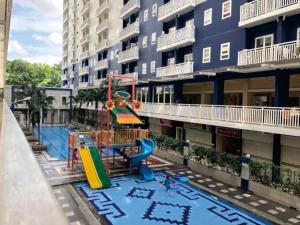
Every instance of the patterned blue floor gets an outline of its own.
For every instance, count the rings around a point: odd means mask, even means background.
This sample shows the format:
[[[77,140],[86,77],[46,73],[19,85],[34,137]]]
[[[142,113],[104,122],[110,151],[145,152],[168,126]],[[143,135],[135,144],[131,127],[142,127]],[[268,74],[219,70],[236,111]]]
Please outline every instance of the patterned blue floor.
[[[151,225],[155,224],[160,225],[225,225],[254,225],[271,224],[248,213],[214,197],[200,190],[194,188],[188,185],[182,184],[175,181],[174,191],[167,193],[164,187],[159,183],[165,179],[165,173],[156,173],[156,181],[147,182],[136,177],[120,177],[112,179],[112,187],[104,190],[91,190],[86,182],[76,183],[76,187],[82,192],[98,213],[104,217],[109,224],[118,225]]]
[[[43,144],[47,144],[48,146],[48,152],[51,157],[57,160],[65,160],[67,159],[68,149],[68,132],[72,130],[72,129],[65,126],[61,127],[42,127],[41,130],[41,143]],[[86,143],[91,143],[91,139],[88,137],[86,137],[85,140]],[[38,136],[37,129],[34,129],[36,137]],[[113,153],[111,150],[109,153],[111,156]],[[105,149],[102,154],[105,155]]]

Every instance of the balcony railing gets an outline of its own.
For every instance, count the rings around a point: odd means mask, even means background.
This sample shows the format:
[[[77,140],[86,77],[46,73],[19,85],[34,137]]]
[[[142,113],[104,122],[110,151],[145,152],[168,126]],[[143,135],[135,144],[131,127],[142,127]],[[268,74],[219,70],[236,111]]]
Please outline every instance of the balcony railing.
[[[82,30],[89,26],[89,19],[84,19],[86,20],[82,20],[82,22],[80,28]]]
[[[66,80],[67,78],[67,76],[63,74],[61,76],[61,80]]]
[[[89,66],[84,66],[86,67],[82,67],[79,72],[80,77],[82,75],[90,74],[89,73]]]
[[[294,41],[293,42],[289,42],[277,44],[266,47],[250,49],[246,49],[242,51],[239,52],[238,57],[238,65],[241,66],[247,65],[264,63],[271,62],[275,62],[287,60],[298,59],[300,58],[300,42]]]
[[[120,31],[119,37],[120,41],[122,41],[134,35],[138,35],[139,33],[139,22],[137,21],[129,25]]]
[[[74,76],[74,71],[70,71],[69,76],[69,78],[74,78],[75,74]]]
[[[159,77],[163,77],[181,75],[193,73],[194,65],[194,63],[192,62],[184,62],[184,63],[169,65],[169,66],[157,68],[157,72],[156,76]]]
[[[121,9],[120,13],[120,17],[123,18],[131,14],[132,13],[134,13],[138,11],[140,7],[140,0],[129,0]]]
[[[90,7],[90,2],[87,2],[85,5],[84,4],[81,12],[81,15],[83,15],[89,11]]]
[[[98,52],[108,48],[108,40],[104,40],[100,42],[96,45],[96,51]]]
[[[246,3],[240,7],[240,27],[248,27],[257,25],[275,20],[278,16],[289,14],[287,15],[292,15],[300,12],[300,0],[257,0]]]
[[[81,45],[85,44],[85,43],[89,42],[89,35],[84,35],[81,39],[80,41]]]
[[[103,14],[101,13],[103,13],[107,10],[109,9],[109,4],[108,0],[103,2],[99,5],[99,6],[96,11],[96,15],[99,16]]]
[[[195,42],[195,27],[193,26],[187,26],[185,27],[180,29],[176,31],[168,33],[169,34],[164,34],[160,37],[158,38],[157,45],[157,51],[168,51],[174,48],[182,47],[190,45]]]
[[[125,51],[119,53],[118,62],[119,63],[126,63],[140,59],[139,58],[139,50],[138,46],[136,46],[134,47],[129,49]]]
[[[87,88],[88,86],[88,82],[80,82],[79,84],[79,88]]]
[[[97,62],[96,62],[95,66],[95,70],[101,70],[109,68],[108,67],[108,59],[105,59],[101,60]]]
[[[288,131],[294,136],[300,136],[300,108],[287,108],[261,107],[235,106],[199,105],[177,104],[163,104],[147,103],[142,105],[139,114],[143,116],[154,117],[165,119],[171,119],[179,121],[197,123],[243,129],[255,130],[273,133],[284,132],[279,128],[294,128]]]
[[[127,77],[131,77],[135,79],[135,81],[138,81],[138,74],[137,72],[133,72],[133,73],[122,74],[122,75]],[[120,80],[120,84],[128,83],[132,82],[132,79],[128,78],[124,78]]]
[[[100,23],[96,28],[96,33],[98,34],[102,32],[107,29],[108,29],[108,21],[106,20],[102,22],[101,21],[101,25]]]
[[[94,82],[94,86],[100,86],[101,84],[105,79],[105,78],[101,79],[95,79]]]
[[[176,15],[186,13],[192,10],[196,5],[196,0],[172,0],[167,3],[159,7],[158,14],[158,21],[163,22],[170,20],[176,17]]]
[[[89,55],[89,51],[85,51],[81,53],[80,56],[81,59],[87,58]]]

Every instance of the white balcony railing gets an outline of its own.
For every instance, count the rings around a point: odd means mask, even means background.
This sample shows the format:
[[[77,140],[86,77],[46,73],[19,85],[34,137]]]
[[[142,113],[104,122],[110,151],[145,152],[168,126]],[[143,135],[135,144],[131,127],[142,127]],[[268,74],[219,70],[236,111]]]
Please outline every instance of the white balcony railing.
[[[89,25],[89,19],[85,19],[84,21],[83,19],[80,27],[81,31],[82,30],[88,27]]]
[[[96,27],[96,33],[98,34],[102,32],[107,29],[108,29],[108,21],[106,20],[102,22]]]
[[[81,13],[81,15],[83,15],[89,11],[90,9],[90,2],[88,2],[84,5],[83,5]]]
[[[80,82],[79,84],[79,88],[87,88],[88,86],[88,82]]]
[[[282,15],[292,15],[300,12],[300,0],[257,0],[246,3],[240,7],[240,27],[248,27],[257,25],[271,21]]]
[[[79,74],[80,76],[83,75],[89,74],[89,66],[85,66],[85,67],[80,68]]]
[[[120,80],[120,84],[128,83],[132,82],[132,79],[130,79],[133,78],[136,80],[134,81],[138,81],[138,74],[137,72],[133,72],[133,73],[122,74],[122,76],[131,77],[131,78],[125,78],[124,78]]]
[[[62,74],[61,76],[61,80],[66,80],[67,78],[66,74]]]
[[[105,79],[105,78],[101,79],[95,79],[94,82],[94,86],[100,86],[101,84]]]
[[[120,31],[119,36],[120,41],[122,41],[134,35],[138,35],[139,33],[139,22],[137,21],[129,25]]]
[[[187,26],[185,27],[180,29],[176,31],[170,32],[171,33],[160,35],[162,36],[158,38],[157,45],[157,51],[168,51],[174,48],[182,47],[187,46],[195,42],[195,27],[193,26]]]
[[[95,70],[101,70],[109,68],[108,67],[108,59],[105,59],[101,60],[97,62],[96,62],[95,66]]]
[[[108,40],[104,40],[100,42],[96,45],[96,51],[98,52],[108,48],[109,44],[108,45]]]
[[[109,9],[109,4],[108,0],[104,1],[101,3],[100,4],[96,11],[96,15],[99,16],[103,14],[101,13],[103,13],[107,10]]]
[[[80,41],[81,45],[85,44],[85,43],[89,42],[89,35],[84,35],[81,39]]]
[[[241,66],[247,65],[264,63],[271,62],[275,62],[294,59],[299,59],[300,57],[300,42],[294,41],[293,42],[289,42],[277,44],[266,47],[250,49],[246,49],[239,52],[238,57],[238,65]]]
[[[81,59],[87,58],[89,55],[89,51],[85,51],[81,53],[80,56]]]
[[[142,105],[139,114],[143,116],[154,117],[165,119],[171,119],[179,121],[221,126],[243,129],[255,130],[273,133],[279,132],[281,128],[298,128],[290,130],[291,136],[300,136],[300,108],[286,108],[264,107],[233,106],[199,105],[177,104],[163,104],[147,103]]]
[[[169,65],[169,66],[157,68],[157,72],[156,76],[159,77],[163,77],[181,75],[193,73],[194,67],[194,63],[192,62],[184,62],[184,63]]]
[[[119,53],[118,62],[119,63],[126,63],[140,59],[139,58],[139,50],[138,46],[136,46],[134,47],[129,49],[125,51]]]
[[[192,10],[196,5],[196,0],[172,0],[167,3],[159,7],[158,14],[158,21],[162,22],[165,21],[169,20],[176,17],[176,15],[181,14],[183,14]]]
[[[140,7],[140,0],[129,0],[121,9],[120,13],[120,17],[123,18],[131,14],[132,13],[134,13],[138,11]]]

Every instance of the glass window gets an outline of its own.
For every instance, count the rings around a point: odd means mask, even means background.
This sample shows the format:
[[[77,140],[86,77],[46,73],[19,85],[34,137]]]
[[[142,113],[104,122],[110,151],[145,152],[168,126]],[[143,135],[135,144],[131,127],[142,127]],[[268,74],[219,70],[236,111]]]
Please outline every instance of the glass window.
[[[208,48],[203,48],[203,54],[202,63],[210,63],[211,59],[211,47],[206,47]]]
[[[172,85],[166,85],[168,86],[164,86],[154,87],[154,91],[153,102],[156,103],[172,103],[174,100],[174,86]]]
[[[222,7],[222,19],[225,19],[231,17],[231,8],[232,8],[231,4],[231,0],[223,2]]]
[[[204,13],[204,26],[206,26],[212,23],[212,8],[205,10]]]
[[[143,63],[142,66],[142,74],[145,75],[147,74],[147,63]]]
[[[156,32],[154,32],[153,34],[152,32],[151,39],[151,43],[152,45],[156,44]]]
[[[49,98],[47,100],[48,105],[53,105],[53,101],[54,97],[52,96],[48,96]]]
[[[193,60],[193,53],[189,53],[189,54],[184,55],[184,62],[192,62]]]
[[[62,99],[62,105],[67,105],[67,97],[63,96]]]
[[[144,48],[148,47],[147,46],[147,36],[144,36],[142,42],[143,49]]]
[[[145,10],[144,11],[144,22],[148,21],[148,9],[147,9]]]
[[[220,60],[228,60],[230,57],[230,42],[226,43],[221,44],[220,53]]]
[[[155,73],[156,66],[156,62],[155,61],[151,61],[151,73]]]
[[[157,14],[157,3],[155,4],[153,4],[152,9],[152,17],[156,16]]]
[[[255,48],[267,47],[273,45],[273,42],[274,38],[273,34],[269,34],[271,35],[260,36],[262,37],[257,37],[255,40]]]

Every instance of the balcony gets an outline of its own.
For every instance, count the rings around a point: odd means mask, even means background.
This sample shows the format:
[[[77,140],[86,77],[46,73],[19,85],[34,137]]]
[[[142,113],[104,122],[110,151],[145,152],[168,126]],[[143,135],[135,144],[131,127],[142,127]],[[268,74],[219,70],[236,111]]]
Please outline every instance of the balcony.
[[[166,22],[174,18],[179,14],[183,15],[184,14],[194,9],[197,0],[172,0],[158,8],[158,21],[162,22]]]
[[[89,74],[89,66],[84,66],[86,67],[82,67],[79,72],[79,74],[80,76]]]
[[[61,80],[67,80],[67,78],[66,74],[62,74],[61,76]]]
[[[100,86],[101,84],[105,79],[105,78],[101,79],[95,79],[94,82],[94,86]]]
[[[99,6],[96,11],[96,15],[99,17],[101,15],[109,9],[109,4],[108,0],[106,1],[105,1],[99,5]]]
[[[280,16],[289,16],[294,15],[300,13],[300,0],[257,0],[246,3],[240,7],[240,19],[239,26],[242,27],[247,28],[274,21]]]
[[[97,62],[96,62],[95,66],[95,70],[101,70],[109,68],[108,67],[108,59],[105,59],[101,60]]]
[[[74,84],[70,84],[69,87],[70,89],[74,89]]]
[[[102,22],[96,27],[96,33],[98,34],[108,29],[108,20],[106,20]]]
[[[137,21],[133,23],[124,28],[120,31],[119,37],[120,41],[122,41],[131,37],[131,36],[138,35],[139,33],[139,22]]]
[[[99,52],[104,50],[108,48],[109,44],[108,46],[108,40],[104,40],[100,42],[96,45],[96,51]]]
[[[85,35],[81,38],[80,42],[82,46],[83,45],[89,42],[89,35]]]
[[[82,88],[87,88],[88,86],[88,82],[80,82],[79,85],[80,90]]]
[[[157,51],[161,52],[162,51],[168,51],[175,48],[184,47],[193,44],[195,41],[195,27],[193,26],[187,26],[185,27],[180,29],[176,31],[168,33],[169,34],[164,34],[160,37],[158,38],[157,45]]]
[[[63,10],[64,12],[68,9],[69,5],[69,1],[64,1],[63,6]]]
[[[87,2],[85,5],[84,3],[81,13],[81,15],[87,14],[85,13],[89,12],[90,8],[90,2]]]
[[[126,63],[127,63],[138,60],[139,58],[139,50],[138,46],[136,46],[134,47],[129,49],[125,51],[119,53],[118,62],[119,64]]]
[[[69,76],[70,79],[74,78],[75,74],[74,76],[74,71],[70,71]]]
[[[80,30],[83,30],[89,26],[89,19],[85,19],[84,21],[83,19],[80,27]]]
[[[189,74],[193,73],[194,67],[194,63],[192,62],[184,62],[184,63],[169,65],[169,66],[157,68],[156,78],[157,77],[162,77],[175,76],[180,75]]]
[[[133,73],[122,74],[122,76],[125,76],[129,78],[124,78],[120,80],[120,84],[125,84],[130,83],[132,82],[132,78],[134,78],[135,81],[138,81],[138,74],[137,72],[133,72]]]
[[[225,106],[209,105],[199,105],[177,104],[163,104],[147,103],[142,105],[139,115],[144,116],[179,121],[192,123],[241,129],[272,133],[276,133],[300,137],[300,108],[285,108],[261,107],[233,106],[223,105]]]
[[[120,13],[120,17],[122,18],[126,17],[131,14],[134,13],[138,12],[140,8],[140,0],[129,0],[121,9]]]
[[[85,58],[89,57],[89,51],[85,51],[81,53],[80,56],[81,59],[85,59]]]
[[[266,47],[261,48],[247,49],[243,50],[238,53],[238,66],[242,66],[272,62],[286,62],[286,60],[296,60],[300,58],[300,56],[299,49],[300,45],[299,41],[292,41],[294,42],[289,42],[277,44]]]

